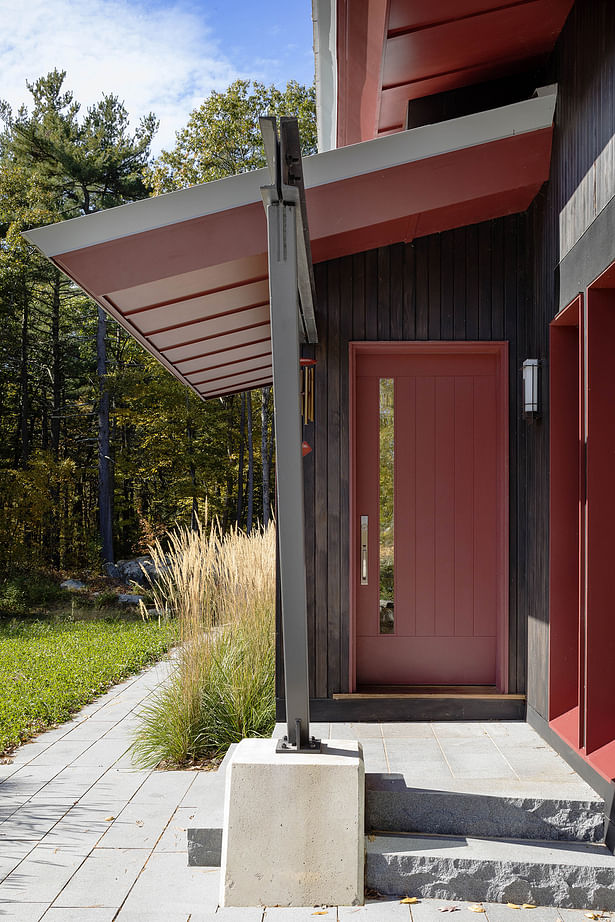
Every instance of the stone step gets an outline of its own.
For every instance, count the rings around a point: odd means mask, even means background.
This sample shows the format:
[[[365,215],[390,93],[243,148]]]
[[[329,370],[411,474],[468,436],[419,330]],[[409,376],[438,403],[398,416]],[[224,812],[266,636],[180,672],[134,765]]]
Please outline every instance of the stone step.
[[[366,886],[382,894],[394,896],[408,895],[416,897],[542,905],[581,909],[589,907],[606,911],[615,910],[615,857],[602,844],[547,842],[524,840],[421,836],[367,836]]]
[[[201,801],[187,830],[188,866],[219,867],[221,862],[222,832],[224,813],[224,801],[226,770],[237,744],[233,744],[227,752],[217,771],[208,773],[200,788]]]
[[[473,785],[457,785],[457,789],[443,790],[409,785],[402,775],[380,774],[366,774],[366,831],[475,836],[564,841],[603,842],[605,829],[604,800],[583,783],[568,785],[557,782],[484,782]]]

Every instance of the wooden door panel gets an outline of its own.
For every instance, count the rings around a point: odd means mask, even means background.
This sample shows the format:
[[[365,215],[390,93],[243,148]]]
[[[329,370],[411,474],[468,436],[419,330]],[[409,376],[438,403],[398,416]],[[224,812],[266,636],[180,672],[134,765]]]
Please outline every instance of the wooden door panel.
[[[357,674],[361,685],[383,685],[385,675],[387,685],[495,685],[495,681],[496,637],[458,637],[449,639],[449,643],[443,643],[441,637],[413,637],[411,643],[401,643],[399,637],[388,635],[376,637],[358,637],[357,642]]]
[[[356,680],[361,684],[495,684],[498,670],[497,637],[503,621],[502,601],[506,596],[506,570],[501,549],[505,546],[505,438],[500,427],[507,425],[507,414],[502,413],[502,376],[497,355],[446,344],[440,355],[430,343],[424,356],[415,343],[405,356],[399,346],[394,356],[368,353],[356,357],[356,535],[361,515],[369,514],[369,585],[356,585]],[[379,510],[381,491],[379,456],[380,421],[379,386],[382,379],[394,380],[394,597],[391,633],[381,633],[380,607],[391,608],[388,586],[380,587]]]

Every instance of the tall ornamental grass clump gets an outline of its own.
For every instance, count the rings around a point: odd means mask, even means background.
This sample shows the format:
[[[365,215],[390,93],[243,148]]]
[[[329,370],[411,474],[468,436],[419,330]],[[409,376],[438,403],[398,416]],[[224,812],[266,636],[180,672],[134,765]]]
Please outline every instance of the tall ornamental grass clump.
[[[224,535],[216,523],[193,530],[183,527],[170,534],[166,550],[159,541],[150,551],[161,575],[152,589],[154,604],[160,616],[177,616],[180,640],[177,652],[177,666],[170,680],[143,707],[133,746],[133,759],[144,766],[179,765],[220,754],[231,744],[247,736],[270,736],[275,720],[275,530],[273,524],[248,535],[236,529]]]

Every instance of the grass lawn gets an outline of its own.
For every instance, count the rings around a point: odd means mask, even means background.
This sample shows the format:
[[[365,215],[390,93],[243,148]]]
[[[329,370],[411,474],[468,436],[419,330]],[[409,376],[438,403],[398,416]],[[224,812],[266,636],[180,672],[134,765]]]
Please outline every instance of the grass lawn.
[[[53,620],[14,620],[0,622],[0,753],[24,741],[46,727],[67,720],[73,712],[116,683],[154,661],[161,658],[176,638],[174,623],[109,620],[81,621],[73,622]]]

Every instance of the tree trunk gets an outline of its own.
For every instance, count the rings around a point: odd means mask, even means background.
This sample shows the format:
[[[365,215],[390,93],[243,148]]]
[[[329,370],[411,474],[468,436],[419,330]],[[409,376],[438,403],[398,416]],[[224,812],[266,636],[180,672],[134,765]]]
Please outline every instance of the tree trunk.
[[[198,528],[199,521],[198,514],[197,485],[196,471],[194,461],[193,443],[194,433],[192,427],[192,422],[190,408],[190,395],[186,391],[186,426],[188,446],[188,454],[189,470],[192,492],[191,529],[195,532]]]
[[[268,524],[270,515],[270,498],[269,483],[270,479],[269,464],[268,441],[269,419],[269,404],[270,386],[261,388],[261,453],[262,475],[262,494],[263,524],[266,528]]]
[[[244,435],[246,407],[246,395],[243,391],[241,395],[240,412],[240,431],[238,473],[237,505],[236,512],[236,522],[238,527],[240,526],[243,513],[243,478],[244,456],[245,444]]]
[[[23,290],[23,302],[21,332],[20,381],[20,408],[18,446],[18,464],[25,466],[28,460],[30,451],[29,426],[29,415],[30,411],[29,398],[29,378],[28,374],[29,352],[29,301],[27,292]]]
[[[59,273],[55,273],[53,282],[51,330],[52,338],[52,408],[50,429],[51,437],[51,449],[56,460],[59,458],[62,393],[63,392],[61,350],[60,345],[60,293],[61,279]]]
[[[103,563],[114,564],[112,520],[111,470],[110,461],[110,397],[106,377],[106,313],[98,306],[97,341],[97,372],[99,388],[98,447],[98,465],[99,521]]]
[[[270,427],[268,437],[267,456],[268,476],[269,478],[268,483],[270,494],[271,492],[271,483],[272,475],[273,473],[274,487],[274,505],[276,501],[275,492],[275,473],[273,469],[274,446],[275,430],[274,421],[270,412]],[[271,402],[267,405],[271,406]]]
[[[233,498],[232,456],[233,452],[233,441],[232,437],[233,429],[233,419],[234,397],[232,394],[229,398],[221,398],[227,410],[227,464],[226,487],[226,495],[223,522],[223,531],[226,532],[230,523]]]
[[[246,396],[247,402],[247,426],[248,448],[248,483],[247,487],[248,493],[247,516],[247,532],[251,533],[253,525],[254,484],[254,479],[253,470],[254,466],[253,447],[252,402],[252,395],[250,391]]]

